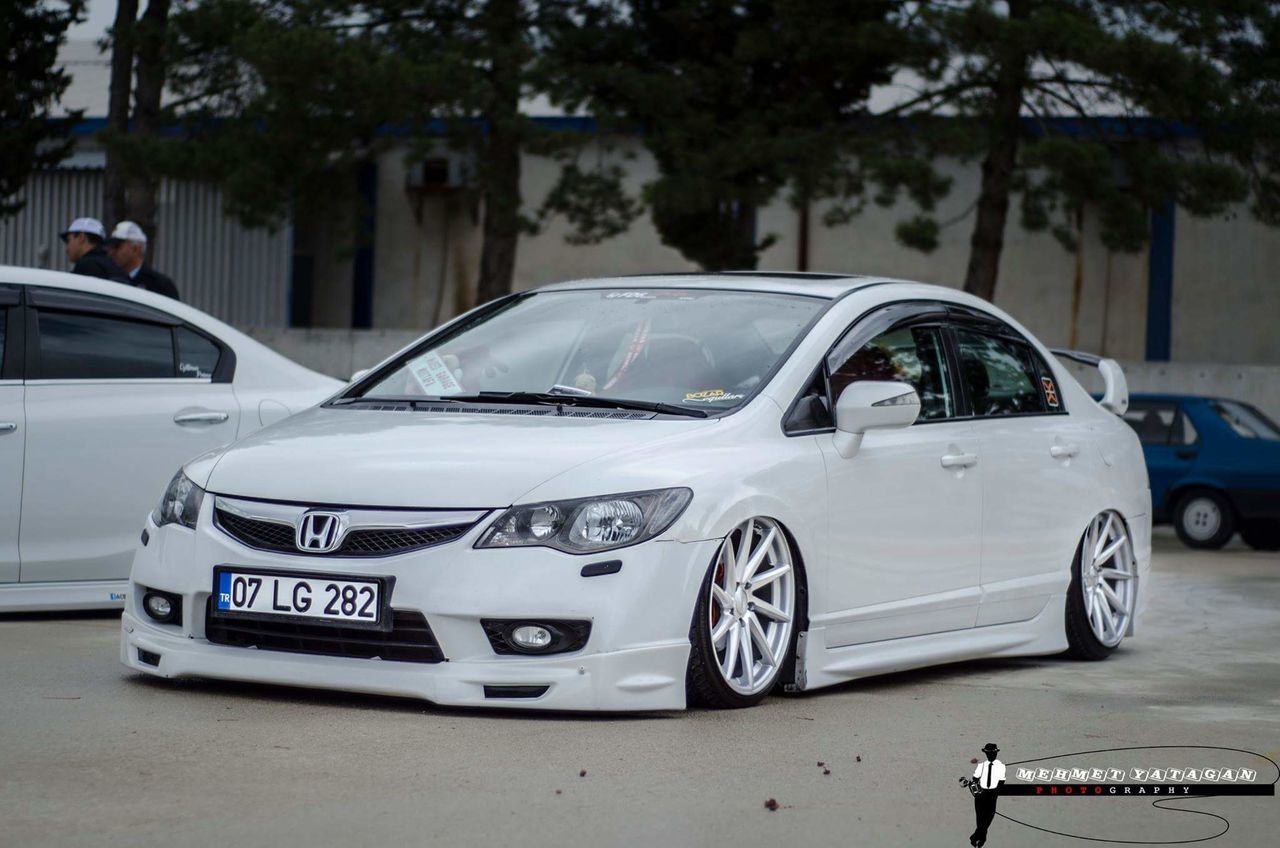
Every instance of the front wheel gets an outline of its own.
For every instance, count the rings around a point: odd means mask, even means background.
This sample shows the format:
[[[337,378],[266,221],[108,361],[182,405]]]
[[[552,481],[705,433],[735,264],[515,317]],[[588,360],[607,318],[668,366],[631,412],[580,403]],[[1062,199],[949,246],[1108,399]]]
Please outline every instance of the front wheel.
[[[1206,489],[1187,492],[1178,499],[1173,511],[1173,521],[1177,534],[1183,543],[1189,547],[1199,549],[1219,549],[1229,541],[1235,530],[1235,516],[1231,505],[1221,493]]]
[[[1117,512],[1107,511],[1096,516],[1090,523],[1077,551],[1067,596],[1066,631],[1070,656],[1088,660],[1104,660],[1122,642],[1134,615],[1137,587],[1136,559],[1126,525]]]
[[[739,524],[723,540],[700,587],[690,632],[691,649],[686,681],[688,703],[718,708],[739,708],[757,705],[779,681],[780,672],[794,652],[797,585],[796,568],[788,540],[781,526],[770,518],[756,517]]]

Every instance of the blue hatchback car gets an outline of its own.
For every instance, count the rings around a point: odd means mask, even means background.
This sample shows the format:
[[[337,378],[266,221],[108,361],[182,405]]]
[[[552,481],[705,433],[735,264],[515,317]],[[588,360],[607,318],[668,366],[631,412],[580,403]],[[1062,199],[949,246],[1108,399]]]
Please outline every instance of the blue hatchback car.
[[[1257,550],[1280,550],[1280,428],[1256,407],[1238,400],[1186,395],[1134,394],[1124,417],[1142,441],[1150,480],[1155,521],[1172,523],[1183,543],[1195,548],[1222,548],[1238,529],[1244,541]]]

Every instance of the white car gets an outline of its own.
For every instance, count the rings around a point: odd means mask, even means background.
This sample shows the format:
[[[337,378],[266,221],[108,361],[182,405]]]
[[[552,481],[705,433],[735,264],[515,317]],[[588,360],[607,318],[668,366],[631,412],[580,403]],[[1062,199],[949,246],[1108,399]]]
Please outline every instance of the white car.
[[[0,612],[123,607],[130,565],[142,528],[140,519],[176,465],[325,399],[343,384],[297,365],[204,313],[163,296],[110,281],[36,269],[0,266]]]
[[[1102,407],[1019,324],[987,303],[948,288],[856,276],[727,273],[578,281],[508,296],[462,316],[384,362],[330,401],[179,470],[146,527],[122,621],[121,661],[132,670],[163,677],[205,677],[416,696],[441,704],[581,710],[640,710],[753,705],[775,689],[808,690],[872,674],[976,657],[1072,653],[1099,660],[1133,632],[1150,564],[1150,498],[1139,440],[1119,416],[1127,394],[1118,368],[1101,363],[1110,384]]]

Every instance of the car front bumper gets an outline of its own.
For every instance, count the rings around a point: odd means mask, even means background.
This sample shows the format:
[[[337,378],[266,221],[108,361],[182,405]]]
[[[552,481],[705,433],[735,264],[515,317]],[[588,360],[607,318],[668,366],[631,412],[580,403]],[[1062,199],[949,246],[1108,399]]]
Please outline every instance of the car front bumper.
[[[121,634],[120,661],[132,670],[160,677],[202,677],[424,698],[437,704],[535,709],[625,711],[684,709],[690,623],[697,590],[719,542],[653,541],[596,556],[574,556],[543,548],[477,550],[472,546],[488,522],[483,520],[462,539],[395,557],[362,559],[279,555],[249,549],[213,527],[205,510],[195,531],[173,526],[158,528],[148,520],[149,542],[136,553]],[[444,662],[424,663],[276,651],[216,644],[206,638],[205,624],[215,565],[292,570],[311,573],[395,577],[389,606],[423,614],[444,656]],[[591,633],[583,649],[541,656],[496,654],[480,622],[488,618],[590,620]],[[179,624],[159,624],[145,615],[140,604],[147,588],[180,595],[184,612]],[[605,560],[620,560],[623,567],[615,573],[583,578],[582,566]],[[547,687],[538,697],[505,697],[499,687]]]

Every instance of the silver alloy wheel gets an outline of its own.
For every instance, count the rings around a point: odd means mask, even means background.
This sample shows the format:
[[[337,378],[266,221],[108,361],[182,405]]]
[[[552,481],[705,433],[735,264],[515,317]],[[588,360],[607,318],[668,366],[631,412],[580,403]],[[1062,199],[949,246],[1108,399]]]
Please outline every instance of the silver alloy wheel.
[[[1194,498],[1183,508],[1182,515],[1183,531],[1190,537],[1198,541],[1208,540],[1218,533],[1222,523],[1222,515],[1219,505],[1209,497],[1200,496]]]
[[[722,679],[736,692],[743,695],[752,695],[765,691],[774,684],[790,644],[795,608],[795,575],[790,548],[782,528],[770,519],[757,517],[738,525],[723,541],[717,554],[708,603],[710,638]]]
[[[1126,526],[1118,514],[1108,511],[1095,516],[1086,532],[1082,545],[1080,578],[1086,616],[1095,638],[1108,649],[1119,644],[1127,630],[1133,614],[1136,591],[1136,560]]]

